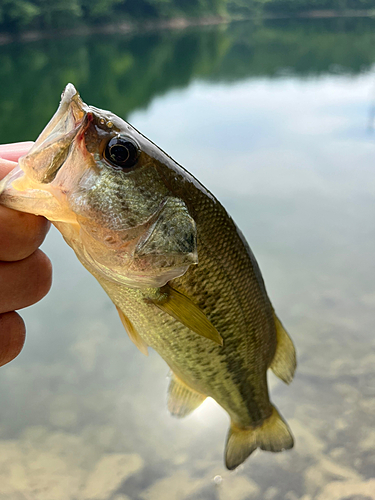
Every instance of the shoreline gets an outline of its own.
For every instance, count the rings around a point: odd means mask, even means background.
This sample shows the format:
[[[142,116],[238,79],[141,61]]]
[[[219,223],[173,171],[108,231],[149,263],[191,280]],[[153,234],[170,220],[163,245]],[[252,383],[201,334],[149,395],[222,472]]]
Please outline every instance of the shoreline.
[[[291,19],[346,18],[371,17],[375,17],[375,9],[370,10],[348,10],[344,11],[326,10],[312,10],[292,15],[288,14],[272,14],[253,16],[230,16],[226,17],[216,16],[207,16],[200,18],[189,18],[181,17],[159,20],[150,20],[141,22],[133,21],[126,21],[118,23],[109,23],[102,26],[90,25],[80,25],[73,28],[64,28],[57,30],[33,30],[16,33],[0,32],[0,46],[16,42],[30,42],[48,39],[70,36],[87,36],[97,34],[136,34],[142,32],[147,32],[167,30],[183,30],[192,27],[222,25],[241,21],[264,20]]]

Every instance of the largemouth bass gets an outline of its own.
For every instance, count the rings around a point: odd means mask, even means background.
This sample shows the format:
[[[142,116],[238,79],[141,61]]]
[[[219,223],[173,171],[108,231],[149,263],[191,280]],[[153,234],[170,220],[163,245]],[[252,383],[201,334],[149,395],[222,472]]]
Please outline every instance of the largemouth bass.
[[[293,438],[289,428],[269,399],[266,374],[269,368],[286,383],[291,383],[296,365],[295,349],[292,342],[273,310],[257,263],[244,237],[218,200],[189,173],[128,123],[109,112],[85,104],[72,84],[68,84],[62,96],[60,106],[27,155],[21,158],[18,165],[0,184],[0,203],[14,209],[44,216],[53,222],[82,263],[96,278],[114,303],[128,335],[141,352],[147,354],[148,347],[155,349],[165,360],[172,372],[168,395],[168,409],[177,417],[188,415],[209,396],[228,412],[231,422],[226,444],[225,461],[228,469],[235,469],[257,448],[276,452],[293,447]]]

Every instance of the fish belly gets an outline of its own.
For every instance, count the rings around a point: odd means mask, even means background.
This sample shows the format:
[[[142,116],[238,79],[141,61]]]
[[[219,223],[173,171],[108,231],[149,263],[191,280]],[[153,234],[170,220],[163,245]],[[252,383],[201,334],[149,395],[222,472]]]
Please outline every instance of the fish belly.
[[[198,335],[166,313],[160,310],[153,304],[146,302],[147,291],[128,288],[99,280],[115,304],[129,319],[145,343],[159,353],[171,369],[187,386],[201,394],[211,397],[230,414],[232,421],[241,426],[258,425],[272,413],[272,407],[269,401],[266,377],[267,366],[256,351],[249,353],[254,362],[252,366],[248,366],[249,347],[245,339],[240,339],[236,342],[223,334],[224,346],[218,346],[211,341]]]

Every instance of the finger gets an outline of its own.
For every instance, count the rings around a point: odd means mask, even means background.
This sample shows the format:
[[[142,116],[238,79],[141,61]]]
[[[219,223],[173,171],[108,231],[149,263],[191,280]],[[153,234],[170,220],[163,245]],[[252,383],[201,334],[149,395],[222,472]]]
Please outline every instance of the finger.
[[[0,314],[0,366],[10,362],[21,352],[25,339],[25,326],[23,320],[16,312],[12,311],[4,314]]]
[[[5,207],[0,206],[0,260],[7,261],[12,261],[24,259],[33,253],[43,241],[49,229],[50,224],[45,218],[15,211]],[[0,158],[0,179],[4,176],[18,164],[8,160],[4,160]],[[3,146],[0,144],[0,153]]]
[[[30,141],[15,143],[5,144],[0,144],[0,156],[1,158],[13,161],[18,161],[18,158],[26,154],[31,148],[34,142]]]
[[[43,242],[50,227],[50,222],[43,217],[33,215],[16,211],[0,205],[0,261],[15,261],[24,259],[30,256]]]
[[[29,306],[41,300],[48,292],[51,286],[52,278],[52,271],[51,264],[47,256],[40,250],[38,250],[25,259],[15,262],[0,262],[0,313],[8,312]]]
[[[0,156],[0,179],[1,179],[11,171],[17,164],[16,162],[11,161],[4,159],[3,160]]]

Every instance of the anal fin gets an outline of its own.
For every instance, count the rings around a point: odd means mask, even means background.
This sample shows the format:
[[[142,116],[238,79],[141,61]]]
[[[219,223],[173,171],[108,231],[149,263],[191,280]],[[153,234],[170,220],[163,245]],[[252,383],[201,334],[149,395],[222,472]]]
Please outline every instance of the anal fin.
[[[189,387],[174,374],[172,372],[168,392],[168,400],[167,405],[168,409],[173,416],[181,418],[186,416],[196,409],[206,399],[205,395],[195,391]]]
[[[142,353],[148,356],[148,347],[145,341],[141,338],[139,334],[130,320],[123,312],[120,308],[116,306],[120,319],[128,335],[131,340]]]
[[[292,381],[296,367],[296,354],[293,342],[274,312],[274,319],[276,328],[277,346],[275,354],[270,366],[271,369],[275,375],[288,384]]]
[[[287,424],[282,418],[275,407],[272,407],[272,413],[270,417],[263,422],[261,426],[253,428],[241,428],[237,426],[232,422],[228,435],[225,453],[225,458],[226,466],[229,470],[233,470],[246,460],[246,459],[255,449],[259,448],[263,450],[275,452],[280,452],[293,447],[294,443],[293,437]]]

